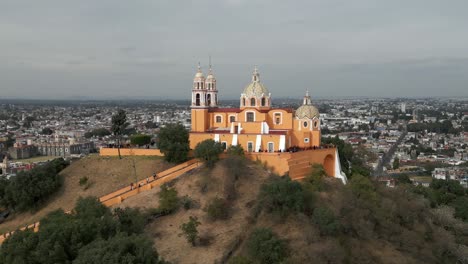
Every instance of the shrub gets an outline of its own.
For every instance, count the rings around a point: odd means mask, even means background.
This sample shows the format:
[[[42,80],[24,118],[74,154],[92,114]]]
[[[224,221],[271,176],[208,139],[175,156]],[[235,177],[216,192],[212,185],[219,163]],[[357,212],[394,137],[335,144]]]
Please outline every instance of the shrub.
[[[236,257],[232,257],[229,261],[228,264],[254,264],[254,262],[248,258],[244,256],[234,256]]]
[[[170,188],[165,184],[163,184],[160,191],[159,196],[159,208],[158,208],[162,214],[169,214],[176,211],[178,209],[179,205],[179,199],[177,195],[178,194],[176,189],[174,188]]]
[[[205,209],[210,220],[224,220],[228,218],[229,216],[229,207],[226,201],[223,199],[216,197],[210,201]]]
[[[350,183],[350,187],[352,191],[355,196],[363,201],[369,202],[372,203],[377,203],[379,199],[376,189],[373,183],[368,178],[358,174],[356,174],[351,178]]]
[[[328,208],[324,207],[319,207],[314,209],[313,214],[313,222],[318,225],[319,228],[322,235],[335,235],[339,232],[340,225],[332,211]]]
[[[246,243],[247,250],[250,257],[260,263],[268,264],[281,263],[284,261],[287,256],[287,248],[286,244],[283,240],[279,239],[277,235],[273,233],[271,229],[267,228],[256,228],[253,232],[248,239]]]
[[[268,182],[262,185],[259,196],[259,204],[269,212],[275,213],[284,216],[292,212],[305,212],[310,209],[312,198],[312,194],[303,189],[302,185],[296,181],[292,181],[288,176],[280,177],[275,176],[270,178]]]
[[[322,165],[320,164],[312,164],[312,169],[309,175],[307,175],[305,180],[304,182],[307,187],[314,191],[322,191],[325,189],[324,178],[325,176],[326,178],[326,173]]]
[[[86,176],[82,176],[84,177],[81,177],[79,181],[79,185],[82,186],[86,185],[88,182],[88,177]]]
[[[185,195],[185,196],[181,198],[180,203],[181,203],[183,208],[186,210],[188,210],[194,207],[194,201],[187,195]]]
[[[187,223],[183,223],[180,227],[183,233],[181,235],[185,236],[188,242],[192,244],[192,246],[195,246],[197,238],[198,238],[198,231],[197,227],[202,223],[199,222],[197,217],[190,216],[188,221]]]
[[[455,212],[454,216],[461,219],[466,222],[468,222],[468,197],[459,197],[455,200],[454,204]]]

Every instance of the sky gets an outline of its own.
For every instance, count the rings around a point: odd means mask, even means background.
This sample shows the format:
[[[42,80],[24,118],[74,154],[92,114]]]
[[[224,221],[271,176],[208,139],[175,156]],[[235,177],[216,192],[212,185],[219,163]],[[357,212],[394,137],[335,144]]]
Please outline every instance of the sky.
[[[220,99],[236,99],[249,83],[254,66],[258,67],[261,80],[275,98],[289,97],[301,99],[307,89],[312,97],[341,97],[354,96],[377,97],[468,97],[468,0],[290,0],[198,0],[194,1],[174,0],[84,0],[74,1],[52,0],[0,0],[0,98],[59,99],[189,99],[198,61],[206,75],[210,56],[214,73],[217,80]]]

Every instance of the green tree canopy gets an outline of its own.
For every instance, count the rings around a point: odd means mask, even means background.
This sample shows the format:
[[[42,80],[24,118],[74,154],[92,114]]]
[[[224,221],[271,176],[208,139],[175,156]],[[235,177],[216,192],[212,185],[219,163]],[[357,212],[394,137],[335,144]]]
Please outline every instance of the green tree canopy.
[[[62,179],[58,173],[65,168],[69,164],[64,159],[58,158],[44,165],[36,167],[29,171],[20,172],[14,177],[8,179],[4,178],[0,181],[0,205],[21,211],[38,208],[44,202],[54,193],[57,191],[62,184]]]
[[[209,167],[213,166],[216,161],[219,160],[219,156],[224,150],[224,148],[222,144],[211,139],[207,139],[197,144],[194,150],[194,155],[195,157],[205,161]]]
[[[0,263],[26,263],[30,264],[61,263],[162,263],[149,238],[143,234],[142,214],[136,209],[117,209],[114,213],[99,202],[97,198],[79,198],[72,214],[66,214],[61,209],[50,213],[40,221],[40,230],[35,234],[32,230],[22,231],[17,231],[11,236],[5,240],[0,249]]]
[[[256,228],[249,237],[246,243],[247,250],[250,257],[262,264],[268,264],[283,263],[288,254],[287,244],[276,235],[271,229],[267,228]]]
[[[131,144],[134,145],[140,146],[147,145],[151,143],[151,136],[143,134],[135,134],[137,135],[132,135],[130,138]]]
[[[111,130],[114,136],[116,137],[117,141],[118,151],[119,157],[121,160],[120,148],[122,135],[125,134],[126,127],[128,126],[126,113],[123,109],[119,109],[116,114],[113,115],[111,120],[112,124]]]
[[[178,123],[176,124],[169,124],[160,130],[158,137],[159,137],[159,147],[164,156],[167,161],[172,162],[179,163],[187,160],[189,150],[189,136],[188,132],[182,124]]]

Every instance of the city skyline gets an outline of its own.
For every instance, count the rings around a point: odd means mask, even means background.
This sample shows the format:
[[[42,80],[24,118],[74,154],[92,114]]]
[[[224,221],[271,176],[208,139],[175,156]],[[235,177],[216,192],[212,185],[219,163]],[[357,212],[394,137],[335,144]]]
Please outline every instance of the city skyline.
[[[468,4],[462,1],[453,1],[449,4],[438,1],[395,1],[389,2],[364,0],[358,1],[298,1],[293,4],[284,2],[227,0],[229,1],[199,1],[195,3],[109,1],[69,3],[58,1],[42,1],[38,3],[7,1],[1,4],[0,19],[2,34],[0,45],[0,98],[57,99],[145,99],[188,99],[199,60],[206,75],[208,68],[208,57],[212,57],[213,69],[218,82],[220,99],[236,99],[249,82],[254,65],[258,66],[262,81],[268,88],[274,98],[301,98],[307,89],[313,98],[358,97],[467,97],[468,69],[468,19],[464,14]]]

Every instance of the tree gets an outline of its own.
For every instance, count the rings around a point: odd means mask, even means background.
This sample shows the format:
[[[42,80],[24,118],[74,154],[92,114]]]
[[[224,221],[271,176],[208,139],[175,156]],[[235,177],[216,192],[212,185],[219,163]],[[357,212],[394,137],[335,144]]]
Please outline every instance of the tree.
[[[267,228],[256,228],[249,237],[246,243],[248,253],[253,259],[258,261],[259,263],[266,264],[282,263],[286,258],[288,254],[287,247],[286,243],[277,236],[271,229]]]
[[[400,165],[400,162],[398,157],[395,157],[393,163],[393,169],[398,169]]]
[[[315,208],[313,212],[313,222],[318,225],[321,234],[324,235],[334,235],[338,233],[340,225],[332,211],[329,208],[321,206],[322,207]]]
[[[166,161],[171,162],[179,163],[187,160],[189,150],[189,136],[188,132],[182,124],[179,123],[175,124],[169,124],[160,130],[158,137],[159,137],[159,147],[161,151],[164,155]]]
[[[127,126],[128,126],[127,120],[126,113],[123,109],[119,109],[116,114],[115,113],[112,117],[112,125],[111,130],[117,140],[117,144],[118,150],[119,159],[121,159],[120,146],[121,148],[121,139]]]
[[[174,188],[169,188],[166,184],[162,184],[160,188],[161,188],[159,195],[159,211],[163,214],[169,214],[177,210],[179,206],[179,202],[178,193],[176,189]]]
[[[73,262],[75,264],[87,264],[91,263],[110,264],[116,264],[141,263],[152,264],[163,263],[159,258],[157,252],[153,250],[152,242],[147,237],[139,235],[129,235],[124,233],[120,233],[115,236],[107,240],[99,239],[92,242],[80,249],[78,256]]]
[[[144,218],[137,209],[116,209],[113,213],[95,197],[79,198],[72,214],[68,214],[61,210],[53,211],[40,221],[40,229],[36,234],[31,230],[17,231],[5,240],[0,249],[0,263],[29,263],[33,264],[56,263],[163,263],[154,249],[150,239],[143,234]]]
[[[209,202],[206,208],[205,209],[210,220],[224,220],[228,218],[229,216],[229,207],[227,202],[223,199],[216,197],[209,201]]]
[[[228,155],[239,156],[244,156],[244,152],[245,152],[242,146],[238,144],[239,145],[232,145],[227,148],[227,153]]]
[[[151,143],[151,137],[148,135],[141,134],[131,135],[130,140],[132,145],[142,146],[143,145],[147,145]]]
[[[197,217],[190,216],[188,221],[187,223],[183,223],[180,227],[183,233],[182,233],[186,238],[188,242],[192,244],[192,246],[195,246],[197,238],[198,238],[198,231],[197,227],[202,224],[199,222]]]
[[[43,128],[41,132],[41,134],[46,135],[51,135],[55,132],[50,128],[46,127],[47,128]]]
[[[217,160],[219,159],[219,155],[223,152],[224,149],[222,144],[211,139],[207,139],[197,144],[194,150],[194,155],[196,158],[204,160],[209,167],[212,167]]]
[[[288,177],[271,177],[268,182],[262,185],[259,195],[259,204],[268,211],[284,217],[285,216],[292,212],[305,212],[310,209],[311,201],[311,193],[307,192],[299,182],[293,181]]]
[[[2,179],[0,186],[0,205],[21,211],[37,208],[62,186],[62,179],[59,172],[65,168],[68,164],[64,159],[58,158],[44,165],[36,167],[29,171],[19,172],[16,177],[12,177],[8,179]]]

